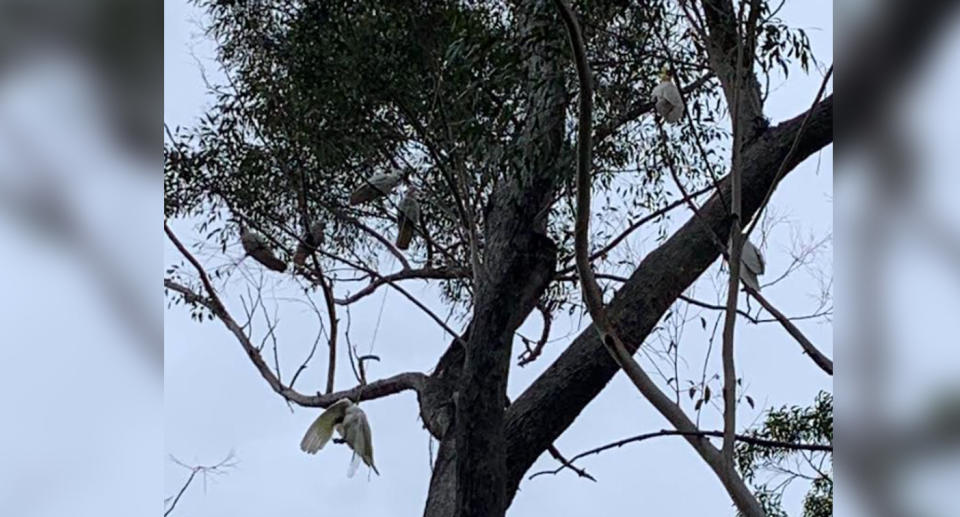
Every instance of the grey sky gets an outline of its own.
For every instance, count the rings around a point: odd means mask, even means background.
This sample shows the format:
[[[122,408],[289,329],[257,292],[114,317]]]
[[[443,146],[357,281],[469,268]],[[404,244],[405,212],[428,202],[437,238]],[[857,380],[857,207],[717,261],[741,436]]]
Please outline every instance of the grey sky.
[[[188,463],[214,464],[233,448],[240,464],[226,476],[211,478],[205,492],[198,484],[184,497],[176,515],[233,516],[344,514],[349,515],[418,515],[422,513],[430,475],[427,432],[421,427],[414,392],[363,403],[373,430],[376,461],[382,475],[367,482],[364,468],[352,480],[345,476],[350,453],[343,447],[332,447],[313,457],[300,452],[298,442],[318,411],[298,408],[292,413],[260,377],[231,335],[216,320],[197,325],[180,306],[165,311],[165,451]],[[600,483],[580,479],[568,471],[523,482],[508,514],[515,516],[554,515],[565,516],[624,514],[624,508],[636,508],[644,515],[734,515],[728,497],[712,472],[682,439],[660,438],[580,461]],[[831,380],[801,355],[799,347],[775,324],[752,326],[738,322],[738,369],[759,407],[739,410],[739,423],[751,423],[768,405],[809,405],[819,390],[831,390]],[[370,345],[381,304],[385,307],[373,349],[383,361],[370,367],[370,379],[410,370],[429,371],[449,341],[435,324],[397,294],[378,292],[352,308],[352,340],[364,350]],[[207,104],[197,66],[187,50],[193,46],[202,59],[213,55],[211,43],[195,36],[200,31],[190,20],[202,16],[183,0],[166,1],[164,14],[165,78],[164,120],[171,125],[190,125]],[[556,443],[567,456],[626,436],[670,427],[620,373]],[[798,222],[803,232],[822,236],[832,231],[832,146],[794,170],[772,199],[777,211]],[[287,379],[305,355],[318,328],[312,314],[301,305],[280,301],[281,366]],[[825,0],[790,1],[781,14],[791,25],[807,28],[816,56],[829,65],[832,58],[832,2]],[[787,83],[775,88],[767,103],[767,112],[775,124],[808,108],[822,77],[793,71]],[[808,297],[817,291],[809,276],[801,272],[769,289],[769,297],[788,315],[806,314],[816,304]],[[552,342],[538,360],[524,368],[512,367],[508,393],[514,398],[558,356],[569,339]],[[768,282],[789,264],[790,229],[781,225],[766,246]],[[828,323],[802,322],[798,324],[825,353],[832,356],[832,328]],[[688,325],[683,343],[693,363],[702,360],[707,335],[698,325]],[[326,357],[320,357],[297,381],[301,391],[322,389]],[[279,297],[298,296],[287,276],[267,275],[268,291]],[[166,496],[174,492],[189,473],[168,461],[164,475]],[[713,300],[716,265],[694,287],[699,297]],[[559,316],[552,337],[575,336],[578,319]],[[439,313],[446,314],[424,281],[408,286]],[[648,235],[631,239],[636,261],[656,243]],[[355,385],[346,361],[338,363],[337,389]],[[241,314],[237,273],[226,303],[235,314]],[[204,254],[202,260],[218,264],[240,256],[239,245],[227,250],[229,257]],[[534,313],[520,331],[535,336],[541,322]],[[788,509],[795,513],[804,492],[788,490]],[[705,428],[720,428],[720,414],[714,409],[701,424]],[[173,226],[183,240],[194,241],[189,224],[179,222]],[[545,453],[529,472],[557,466]],[[249,261],[240,269],[257,279],[263,269]],[[165,244],[165,265],[180,260],[172,246]],[[676,211],[672,221],[684,222],[689,212]],[[215,64],[206,60],[212,78]],[[703,313],[711,324],[715,314]]]

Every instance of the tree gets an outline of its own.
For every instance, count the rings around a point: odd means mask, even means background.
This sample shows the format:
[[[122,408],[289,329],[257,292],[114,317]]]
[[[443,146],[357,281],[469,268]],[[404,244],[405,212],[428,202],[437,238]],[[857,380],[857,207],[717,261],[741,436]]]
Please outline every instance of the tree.
[[[169,130],[165,150],[166,218],[193,217],[206,240],[225,250],[243,225],[259,231],[287,258],[302,243],[315,221],[325,222],[322,243],[291,279],[323,293],[329,328],[328,382],[324,394],[302,394],[268,365],[248,326],[233,318],[212,281],[228,276],[234,264],[208,271],[167,226],[166,232],[191,266],[170,268],[164,285],[175,299],[194,305],[196,317],[218,318],[236,338],[269,385],[289,403],[322,408],[345,396],[358,401],[415,389],[425,427],[440,441],[425,516],[503,515],[533,461],[546,450],[570,466],[552,444],[622,366],[644,395],[712,467],[743,514],[756,515],[761,507],[733,466],[734,421],[726,422],[723,451],[717,450],[681,407],[677,377],[666,384],[678,394],[674,401],[631,358],[684,291],[722,255],[732,256],[724,345],[724,415],[736,404],[732,358],[739,245],[725,249],[732,228],[754,227],[775,186],[803,160],[832,142],[832,95],[811,91],[811,109],[772,126],[762,112],[768,75],[796,60],[805,72],[814,62],[804,32],[789,28],[764,1],[629,2],[484,2],[456,1],[246,2],[203,0],[228,84],[209,86],[217,102],[195,128]],[[348,348],[360,385],[334,393],[332,381],[337,349],[337,310],[381,289],[395,289],[425,310],[399,283],[414,278],[437,280],[447,303],[468,321],[459,332],[431,312],[452,340],[431,374],[411,372],[367,383],[361,358]],[[506,385],[517,329],[536,308],[548,323],[556,312],[580,310],[577,287],[582,281],[593,321],[518,399],[507,401]],[[589,269],[613,268],[610,251],[640,225],[686,205],[696,214],[624,276],[606,275],[622,283],[608,302]],[[403,253],[392,244],[398,209],[395,195],[352,208],[347,200],[373,173],[398,172],[420,192],[421,217],[411,248]],[[678,125],[665,127],[654,116],[649,94],[665,64],[679,83],[688,115]],[[575,214],[585,230],[591,212],[578,196],[591,189],[607,200],[598,210],[637,222],[625,228],[573,232]],[[832,375],[832,363],[768,301],[751,289],[747,291]],[[337,298],[343,266],[370,279],[365,289]],[[522,360],[535,360],[550,331],[546,331]],[[393,274],[380,270],[386,256],[402,264]],[[590,251],[586,241],[606,243]]]

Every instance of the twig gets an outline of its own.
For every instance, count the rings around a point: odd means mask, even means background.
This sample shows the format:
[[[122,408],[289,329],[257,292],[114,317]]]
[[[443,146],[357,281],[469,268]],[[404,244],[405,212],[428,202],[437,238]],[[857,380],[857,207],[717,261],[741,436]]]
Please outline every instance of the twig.
[[[401,280],[412,279],[446,279],[465,278],[469,277],[469,271],[461,268],[449,268],[445,267],[441,268],[426,267],[419,269],[404,269],[395,273],[382,276],[374,272],[370,275],[373,277],[369,284],[355,293],[344,298],[334,300],[337,305],[348,305],[374,293],[380,286]]]
[[[538,476],[548,474],[557,474],[564,468],[573,468],[572,464],[583,457],[600,453],[610,449],[621,447],[628,444],[647,440],[658,437],[668,436],[723,437],[723,431],[692,431],[688,432],[675,430],[664,430],[647,433],[627,438],[580,453],[570,459],[567,463],[554,470],[545,470],[530,475],[527,479],[532,479]],[[765,439],[747,435],[735,435],[736,441],[764,447],[778,448],[798,451],[833,452],[833,445],[794,443]]]
[[[708,309],[726,311],[726,306],[712,304],[689,297],[685,295],[681,295],[677,298],[692,305]],[[751,322],[755,324],[759,323],[759,321],[748,313],[737,308],[737,313]]]
[[[548,342],[553,318],[552,314],[543,303],[538,303],[537,308],[541,313],[543,321],[543,326],[541,336],[532,349],[528,345],[526,351],[519,356],[518,366],[522,367],[538,358],[547,342]],[[523,338],[526,345],[528,340]]]
[[[555,446],[551,444],[547,449],[551,456],[561,463],[561,467],[556,471],[558,472],[564,468],[567,468],[575,472],[580,477],[586,478],[597,483],[597,480],[584,469],[576,467],[559,452]],[[529,478],[532,479],[533,475]]]
[[[708,192],[713,188],[709,186],[691,193],[688,198],[685,194],[680,198],[630,224],[626,229],[601,248],[590,255],[588,259],[592,262],[608,253],[617,246],[627,237],[641,226],[661,216],[694,198],[698,197],[703,194]],[[557,275],[560,275],[572,272],[576,270],[576,264],[558,271]]]
[[[189,466],[171,455],[171,460],[181,466],[187,469],[191,472],[186,481],[175,496],[166,500],[172,499],[170,505],[164,512],[164,517],[170,515],[176,507],[179,501],[198,473],[203,474],[204,478],[209,473],[221,474],[225,471],[236,466],[236,461],[234,461],[234,453],[231,451],[222,461],[214,465],[208,466]]]
[[[820,368],[831,376],[833,375],[833,362],[817,349],[807,337],[786,317],[769,302],[764,296],[745,285],[745,289],[766,309],[801,346],[803,349]]]
[[[338,333],[338,320],[336,314],[335,300],[332,288],[332,281],[326,281],[321,275],[320,279],[321,287],[328,312],[328,316],[330,327],[329,341],[328,342],[329,347],[326,394],[333,393],[335,375],[337,343]]]
[[[344,397],[349,397],[353,400],[363,400],[382,397],[411,389],[419,392],[423,386],[425,375],[418,372],[403,373],[368,384],[361,394],[359,387],[344,391],[312,396],[305,395],[281,384],[267,365],[249,338],[225,308],[209,281],[206,272],[165,223],[164,229],[168,237],[178,249],[197,270],[207,291],[208,298],[204,298],[189,289],[170,280],[165,280],[164,285],[179,292],[204,305],[213,312],[236,338],[261,375],[272,389],[286,400],[305,407],[326,407]]]

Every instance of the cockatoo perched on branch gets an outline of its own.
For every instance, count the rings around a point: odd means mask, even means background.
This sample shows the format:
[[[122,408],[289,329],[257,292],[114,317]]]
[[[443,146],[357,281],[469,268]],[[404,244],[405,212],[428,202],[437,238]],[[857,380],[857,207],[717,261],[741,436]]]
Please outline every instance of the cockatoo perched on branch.
[[[293,260],[294,264],[298,266],[303,266],[309,254],[322,244],[324,227],[322,223],[318,221],[311,224],[310,231],[305,234],[298,245]]]
[[[274,255],[269,242],[265,237],[242,226],[240,235],[241,243],[247,255],[252,257],[269,269],[279,272],[284,272],[286,269],[286,264]]]
[[[314,454],[321,449],[330,439],[335,429],[351,449],[353,454],[348,472],[348,477],[352,477],[355,473],[361,460],[379,475],[377,468],[374,464],[371,431],[365,413],[349,399],[343,398],[326,409],[313,423],[308,429],[301,442],[301,450],[310,454]]]
[[[655,109],[668,123],[677,123],[681,118],[684,112],[684,105],[679,91],[677,87],[671,79],[671,74],[665,66],[661,71],[660,78],[661,82],[653,89],[652,96],[655,103]]]
[[[410,186],[405,193],[399,204],[398,225],[398,235],[395,243],[398,249],[404,250],[408,248],[413,236],[414,231],[420,220],[420,208],[417,199],[417,190],[415,186]]]
[[[351,194],[350,201],[350,205],[354,206],[377,199],[392,192],[399,182],[401,178],[400,173],[381,173],[368,178],[362,185]]]
[[[765,262],[763,257],[758,248],[748,240],[743,243],[743,247],[741,253],[741,261],[740,276],[743,283],[755,291],[760,292],[760,287],[757,276],[765,274]]]

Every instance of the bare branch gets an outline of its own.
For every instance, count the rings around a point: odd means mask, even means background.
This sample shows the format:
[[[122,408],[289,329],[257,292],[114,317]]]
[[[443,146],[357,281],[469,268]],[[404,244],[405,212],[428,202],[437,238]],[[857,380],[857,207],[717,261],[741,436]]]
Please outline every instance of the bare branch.
[[[419,372],[407,372],[357,386],[350,389],[307,398],[301,405],[308,407],[326,407],[343,398],[347,398],[356,402],[381,398],[407,390],[422,391],[424,384],[427,375]]]
[[[330,331],[328,344],[329,348],[326,393],[328,394],[333,392],[335,375],[337,343],[338,333],[338,321],[336,313],[335,301],[332,286],[332,281],[326,281],[322,276],[320,280],[323,294],[328,313]]]
[[[733,134],[732,163],[730,177],[731,192],[729,244],[727,295],[726,310],[722,335],[721,354],[723,374],[723,439],[721,453],[726,476],[735,477],[734,448],[736,425],[736,376],[734,350],[734,342],[740,279],[741,259],[744,237],[741,233],[742,195],[742,151],[746,128],[741,104],[743,100],[744,43],[737,33],[740,23],[738,18],[734,30],[736,57],[733,103],[729,104]],[[716,9],[715,13],[707,13],[706,17],[711,26],[711,33],[714,37],[715,51],[730,46],[721,42],[730,37],[730,17],[726,10],[733,7],[729,1],[712,3],[705,1],[705,9]],[[754,118],[760,110],[760,105],[748,106]],[[755,93],[748,87],[756,96],[759,104],[759,89]],[[719,36],[720,31],[727,32],[724,36]]]
[[[744,287],[783,327],[801,346],[806,354],[824,371],[830,375],[833,375],[833,362],[817,349],[807,337],[786,317],[769,302],[764,296],[745,285]]]
[[[708,437],[723,438],[723,431],[692,431],[688,432],[675,430],[663,430],[647,433],[627,438],[580,453],[573,457],[557,469],[541,471],[531,475],[528,479],[547,474],[557,474],[564,468],[574,468],[572,464],[579,459],[591,455],[598,454],[607,450],[621,447],[628,444],[665,436]],[[741,442],[759,446],[797,451],[833,452],[833,446],[829,444],[810,444],[787,442],[765,439],[747,435],[736,435],[735,440]]]
[[[398,272],[382,276],[372,272],[373,279],[367,286],[355,293],[344,298],[334,300],[337,305],[349,305],[373,293],[380,287],[386,284],[391,284],[396,281],[410,279],[443,279],[466,278],[470,277],[470,272],[461,268],[449,268],[445,267],[441,268],[426,267],[419,269],[405,269]]]
[[[715,310],[726,311],[726,306],[707,303],[681,294],[678,298],[690,304],[703,308]],[[755,324],[759,323],[759,321],[748,313],[737,308],[737,313],[751,322]]]
[[[561,467],[555,472],[558,472],[564,468],[567,468],[575,472],[580,477],[586,478],[597,483],[597,480],[584,469],[576,467],[560,453],[554,445],[550,445],[547,449],[551,456],[561,463]]]
[[[209,299],[205,299],[185,287],[170,280],[165,280],[165,286],[175,290],[208,307],[236,338],[261,375],[275,392],[279,394],[287,401],[306,407],[326,407],[344,397],[348,397],[356,401],[383,397],[411,389],[419,391],[423,387],[424,374],[417,372],[408,372],[345,391],[313,396],[308,396],[283,385],[265,362],[256,347],[225,308],[212,286],[204,269],[194,257],[182,244],[165,222],[164,231],[178,249],[197,270],[206,289]]]
[[[355,226],[368,234],[382,244],[392,255],[398,259],[404,269],[410,269],[411,265],[401,251],[397,249],[393,243],[379,232],[364,223],[358,219],[337,208],[321,203],[336,217]]]
[[[541,336],[532,349],[528,345],[526,350],[519,357],[518,366],[522,367],[538,358],[547,342],[548,342],[553,318],[552,314],[546,306],[542,303],[538,303],[537,308],[541,313],[543,321],[543,326]],[[529,340],[523,338],[526,346]]]
[[[600,249],[591,254],[589,258],[591,262],[605,255],[617,246],[632,233],[643,225],[661,216],[683,204],[690,201],[691,198],[695,198],[710,191],[714,187],[706,187],[692,193],[688,196],[683,194],[681,199],[676,200],[630,224],[627,228],[616,237],[612,239]],[[576,270],[576,264],[558,271],[557,275],[560,275],[572,272]]]

